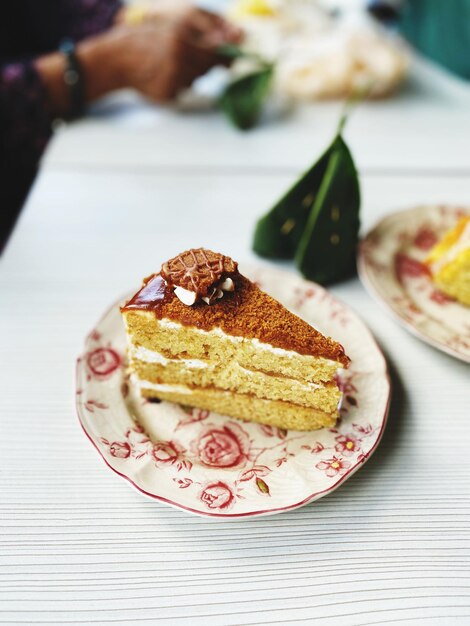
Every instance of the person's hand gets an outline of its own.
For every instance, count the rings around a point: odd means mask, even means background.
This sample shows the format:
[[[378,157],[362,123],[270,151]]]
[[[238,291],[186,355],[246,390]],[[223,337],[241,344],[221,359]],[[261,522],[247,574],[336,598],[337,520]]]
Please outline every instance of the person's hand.
[[[138,24],[127,24],[121,19],[110,30],[80,42],[75,49],[83,73],[85,102],[91,102],[117,89],[134,88],[146,97],[158,102],[168,101],[215,65],[228,63],[227,59],[217,53],[217,49],[224,44],[236,44],[242,39],[242,32],[221,17],[200,9],[179,6],[175,9],[167,9],[149,14]],[[66,116],[70,106],[68,90],[64,81],[65,59],[63,53],[55,52],[36,59],[36,65],[45,88],[49,112],[53,116]]]
[[[224,64],[228,61],[216,52],[221,45],[239,43],[243,33],[220,16],[200,9],[187,7],[152,14],[136,26],[119,25],[114,30],[119,58],[117,59],[125,86],[133,88],[154,101],[167,101],[172,99],[183,89],[189,87],[196,78],[204,74],[216,64]]]

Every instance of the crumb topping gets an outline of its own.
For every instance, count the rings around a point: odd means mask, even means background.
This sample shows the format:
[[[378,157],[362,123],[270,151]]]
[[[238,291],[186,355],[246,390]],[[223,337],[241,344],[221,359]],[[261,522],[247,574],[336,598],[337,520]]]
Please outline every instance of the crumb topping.
[[[245,277],[238,273],[233,278],[235,285],[235,290],[210,306],[198,301],[192,306],[186,306],[175,295],[172,287],[165,284],[161,275],[157,274],[150,278],[121,310],[152,310],[158,319],[166,318],[187,326],[192,326],[208,331],[218,327],[227,334],[252,339],[256,338],[260,341],[282,349],[295,351],[303,355],[309,355],[337,361],[347,368],[350,361],[340,344],[325,336],[286,308]]]

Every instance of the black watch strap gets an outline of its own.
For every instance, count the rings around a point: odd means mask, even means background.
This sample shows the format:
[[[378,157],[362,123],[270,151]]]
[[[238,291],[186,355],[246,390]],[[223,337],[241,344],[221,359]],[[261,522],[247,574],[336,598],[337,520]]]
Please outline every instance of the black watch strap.
[[[85,108],[85,95],[83,73],[77,56],[74,41],[67,39],[60,44],[60,51],[64,54],[66,61],[66,65],[63,78],[69,93],[69,119],[75,119],[83,115]]]

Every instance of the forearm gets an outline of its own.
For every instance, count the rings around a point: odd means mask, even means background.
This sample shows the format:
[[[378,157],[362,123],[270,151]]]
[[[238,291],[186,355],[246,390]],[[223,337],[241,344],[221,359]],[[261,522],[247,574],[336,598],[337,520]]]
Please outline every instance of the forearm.
[[[118,57],[115,36],[106,33],[88,39],[76,45],[76,55],[81,68],[84,91],[85,102],[90,103],[110,92],[125,86],[123,75],[116,61]],[[69,89],[64,79],[64,74],[66,70],[66,56],[59,51],[37,58],[35,64],[45,88],[48,108],[51,117],[66,117],[70,109],[70,94]]]

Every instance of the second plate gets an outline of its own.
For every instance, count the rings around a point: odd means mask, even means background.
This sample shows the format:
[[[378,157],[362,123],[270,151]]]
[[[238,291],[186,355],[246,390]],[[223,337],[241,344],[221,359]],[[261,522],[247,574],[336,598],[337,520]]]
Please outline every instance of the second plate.
[[[468,213],[468,209],[439,205],[421,206],[391,214],[378,223],[367,235],[362,242],[359,250],[358,267],[360,276],[367,289],[372,292],[407,329],[427,343],[463,361],[470,362],[470,309],[449,298],[435,287],[423,262],[430,250],[446,231],[453,227],[459,218]]]

